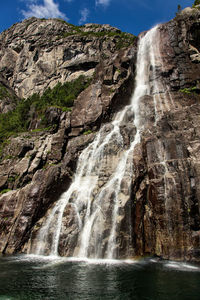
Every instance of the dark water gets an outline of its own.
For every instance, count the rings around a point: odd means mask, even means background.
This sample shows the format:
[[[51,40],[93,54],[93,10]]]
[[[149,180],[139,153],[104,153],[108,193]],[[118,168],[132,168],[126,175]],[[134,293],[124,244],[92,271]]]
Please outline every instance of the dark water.
[[[32,257],[23,257],[0,258],[0,300],[25,300],[40,299],[44,300],[59,299],[73,299],[71,300],[82,299],[87,300],[104,299],[102,300],[110,299],[161,300],[186,299],[195,300],[200,299],[200,267],[186,264],[169,262],[160,262],[153,260],[142,261],[135,263],[119,263],[121,264],[108,263],[100,264],[96,262],[90,263],[86,262],[68,261],[64,259],[41,259]]]

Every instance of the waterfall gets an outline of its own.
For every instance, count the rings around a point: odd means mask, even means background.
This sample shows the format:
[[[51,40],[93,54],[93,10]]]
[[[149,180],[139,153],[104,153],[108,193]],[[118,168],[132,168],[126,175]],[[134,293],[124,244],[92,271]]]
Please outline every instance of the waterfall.
[[[72,183],[68,190],[61,196],[44,221],[33,243],[32,252],[42,255],[59,255],[59,244],[62,239],[63,247],[71,248],[65,252],[67,256],[69,255],[82,258],[88,257],[97,258],[118,258],[119,247],[118,234],[120,227],[120,222],[123,217],[125,205],[131,200],[131,187],[134,170],[133,159],[135,148],[140,142],[141,134],[144,129],[144,121],[141,117],[140,104],[141,98],[147,95],[151,95],[154,99],[155,119],[155,125],[164,111],[168,106],[167,96],[163,97],[164,88],[157,78],[157,59],[160,55],[157,45],[158,41],[158,27],[156,27],[140,37],[138,49],[136,68],[135,90],[132,97],[130,105],[126,106],[123,110],[117,113],[115,119],[109,124],[104,125],[97,134],[93,142],[81,152],[77,165],[77,169]],[[125,143],[124,139],[123,128],[129,131],[129,142]],[[71,227],[68,230],[69,222]]]

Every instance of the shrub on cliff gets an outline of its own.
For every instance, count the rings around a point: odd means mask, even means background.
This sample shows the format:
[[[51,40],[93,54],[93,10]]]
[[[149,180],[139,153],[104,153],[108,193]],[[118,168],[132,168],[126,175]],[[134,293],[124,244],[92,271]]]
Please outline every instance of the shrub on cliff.
[[[86,88],[89,86],[91,79],[87,79],[85,76],[81,76],[74,81],[63,83],[65,84],[58,83],[53,89],[49,88],[44,92],[42,96],[38,94],[34,94],[29,98],[18,101],[16,108],[12,111],[0,115],[0,143],[3,143],[6,139],[12,135],[20,132],[27,131],[29,124],[31,120],[31,111],[34,111],[40,116],[41,120],[44,116],[46,109],[51,106],[55,106],[65,110],[73,106],[74,99]]]
[[[63,84],[59,83],[53,88],[54,89],[48,88],[41,97],[37,94],[35,94],[28,99],[28,101],[32,102],[30,104],[35,106],[37,110],[43,110],[48,107],[51,106],[57,106],[61,108],[72,107],[74,101],[77,97],[84,89],[88,87],[91,80],[92,79],[86,79],[85,76],[81,75],[80,77],[75,80],[71,82],[67,82],[62,85]]]

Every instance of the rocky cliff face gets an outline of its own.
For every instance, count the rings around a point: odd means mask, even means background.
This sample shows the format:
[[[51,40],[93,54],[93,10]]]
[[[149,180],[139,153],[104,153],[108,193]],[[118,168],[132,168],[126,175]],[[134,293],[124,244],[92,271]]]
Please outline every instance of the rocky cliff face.
[[[165,258],[193,260],[199,260],[199,236],[200,232],[199,203],[199,97],[200,66],[199,61],[199,43],[198,38],[200,26],[200,15],[199,10],[187,8],[171,22],[160,26],[160,50],[163,66],[157,70],[161,80],[168,88],[167,102],[160,91],[160,108],[162,117],[157,122],[156,126],[153,126],[152,112],[153,102],[151,98],[146,99],[147,110],[145,129],[140,147],[140,157],[134,162],[139,176],[133,181],[133,192],[136,196],[133,212],[135,246],[138,254],[149,253],[154,253]],[[145,103],[141,103],[143,111]]]
[[[133,37],[126,35],[127,39],[125,39],[121,31],[108,25],[100,26],[93,24],[88,24],[82,27],[75,26],[58,19],[43,20],[42,19],[31,18],[23,22],[15,25],[0,35],[0,72],[4,74],[10,85],[15,91],[19,97],[26,97],[37,92],[41,93],[49,87],[54,87],[56,83],[70,81],[82,75],[89,76],[93,75],[96,67],[100,61],[104,61],[108,66],[108,61],[116,56],[116,50],[125,44]],[[111,64],[110,70],[105,80],[112,81],[112,68],[115,67]],[[119,77],[116,72],[115,81]]]
[[[68,112],[57,106],[48,106],[45,111],[45,117],[50,128],[42,126],[40,116],[34,112],[34,107],[30,107],[29,113],[32,117],[29,126],[29,131],[3,140],[1,151],[2,159],[0,165],[1,174],[0,185],[1,192],[0,211],[1,216],[0,221],[0,251],[4,253],[10,253],[21,251],[24,244],[30,237],[32,229],[36,223],[69,185],[75,169],[77,158],[86,145],[92,141],[102,122],[110,120],[114,112],[118,110],[128,102],[133,89],[134,63],[136,56],[136,47],[132,41],[136,40],[133,36],[121,33],[118,29],[105,25],[88,24],[82,27],[76,27],[61,20],[43,20],[32,18],[14,26],[1,34],[0,39],[1,48],[0,55],[0,69],[2,76],[2,88],[4,92],[1,96],[2,113],[13,109],[16,105],[16,99],[28,96],[36,92],[42,93],[49,87],[53,87],[59,82],[72,81],[83,75],[91,80],[89,87],[82,92],[75,101],[73,106]]]
[[[130,45],[130,37],[111,27],[89,24],[80,28],[64,23],[59,20],[39,20],[34,18],[15,25],[0,35],[0,68],[4,93],[1,100],[1,113],[14,109],[18,98],[29,96],[35,92],[43,93],[48,87],[53,88],[58,82],[62,83],[76,79],[82,74],[91,79],[91,83],[77,98],[71,111],[64,112],[60,107],[49,107],[45,112],[48,122],[57,125],[48,130],[35,130],[40,122],[33,121],[29,131],[5,140],[0,168],[0,187],[2,192],[8,192],[0,196],[0,252],[5,253],[26,252],[41,225],[42,221],[61,194],[69,185],[75,169],[77,159],[82,151],[94,138],[102,123],[108,122],[119,109],[128,103],[134,86],[134,79],[136,55],[136,41]],[[122,205],[123,214],[120,218],[118,242],[119,257],[132,256],[155,255],[173,259],[199,260],[200,248],[200,187],[199,176],[200,170],[199,157],[200,153],[199,130],[200,102],[199,96],[200,64],[200,10],[187,8],[172,21],[159,27],[159,43],[161,59],[157,67],[157,75],[167,88],[167,103],[162,90],[158,109],[161,117],[155,120],[154,111],[154,99],[152,94],[141,99],[140,109],[144,127],[141,136],[141,142],[135,148],[133,158],[134,170],[132,178],[132,191],[129,200],[126,194],[126,179],[123,183],[126,201]],[[73,211],[69,206],[65,213],[64,222],[68,230],[63,232],[59,251],[63,255],[71,255],[69,235],[77,229],[73,217]],[[125,147],[129,146],[132,135],[136,132],[130,120],[121,129]],[[113,158],[118,145],[112,145],[112,149],[106,150]],[[127,244],[132,250],[127,254]],[[112,200],[108,194],[107,203]],[[154,81],[152,72],[150,80]]]

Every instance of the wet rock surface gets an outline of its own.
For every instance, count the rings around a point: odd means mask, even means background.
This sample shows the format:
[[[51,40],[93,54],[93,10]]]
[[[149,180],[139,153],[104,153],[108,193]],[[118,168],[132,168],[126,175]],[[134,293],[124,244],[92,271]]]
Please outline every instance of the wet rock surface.
[[[135,197],[133,208],[133,232],[134,247],[137,255],[149,254],[153,253],[166,259],[189,260],[199,260],[199,226],[200,222],[199,207],[199,164],[198,160],[199,154],[199,101],[198,88],[200,77],[200,65],[194,58],[191,50],[196,45],[195,51],[198,55],[198,42],[194,37],[200,23],[200,12],[196,9],[186,9],[172,21],[160,26],[160,50],[163,63],[161,77],[163,82],[168,86],[169,94],[165,94],[165,102],[161,99],[162,116],[157,122],[156,126],[152,125],[154,121],[151,113],[152,99],[144,99],[145,104],[149,107],[149,114],[145,115],[145,128],[140,146],[141,150],[141,156],[136,163],[136,168],[143,171],[137,171],[140,175],[133,182],[133,193]],[[197,87],[196,93],[187,93],[187,88]]]

